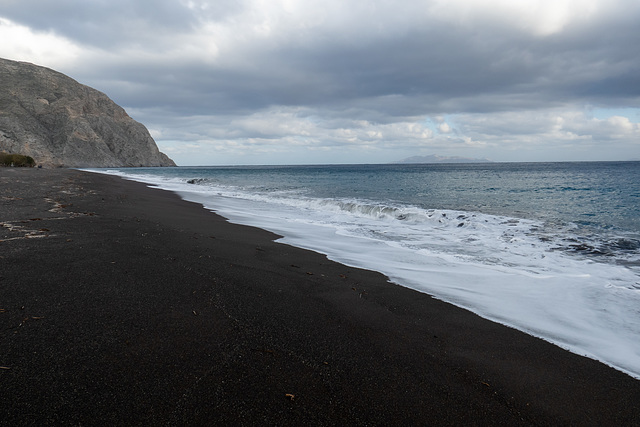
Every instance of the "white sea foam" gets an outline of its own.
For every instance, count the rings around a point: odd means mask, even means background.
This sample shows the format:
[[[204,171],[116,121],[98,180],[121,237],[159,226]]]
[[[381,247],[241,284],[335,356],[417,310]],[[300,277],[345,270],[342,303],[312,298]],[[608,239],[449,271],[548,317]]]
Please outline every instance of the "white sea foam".
[[[586,237],[573,235],[570,225],[558,230],[538,221],[451,210],[426,210],[418,207],[374,202],[369,200],[309,198],[297,191],[256,192],[217,184],[212,181],[193,181],[199,185],[188,184],[184,178],[126,174],[119,171],[106,171],[174,191],[187,200],[197,202],[237,223],[257,226],[282,235],[281,242],[327,254],[332,259],[349,265],[381,271],[393,281],[468,309],[480,315],[545,339],[573,352],[600,360],[640,380],[640,271],[637,267],[610,262],[600,262],[570,252],[572,241],[584,242]],[[632,253],[627,261],[637,264],[637,253]]]

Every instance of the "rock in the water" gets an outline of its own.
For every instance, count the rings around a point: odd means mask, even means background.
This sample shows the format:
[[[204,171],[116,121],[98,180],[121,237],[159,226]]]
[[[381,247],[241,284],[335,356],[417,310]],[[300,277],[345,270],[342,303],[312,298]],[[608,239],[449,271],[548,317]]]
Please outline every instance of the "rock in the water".
[[[0,59],[0,151],[22,154],[33,157],[38,164],[53,167],[128,167],[151,166],[175,166],[174,162],[160,151],[145,126],[129,117],[127,113],[104,94],[80,83],[61,73],[28,63]]]

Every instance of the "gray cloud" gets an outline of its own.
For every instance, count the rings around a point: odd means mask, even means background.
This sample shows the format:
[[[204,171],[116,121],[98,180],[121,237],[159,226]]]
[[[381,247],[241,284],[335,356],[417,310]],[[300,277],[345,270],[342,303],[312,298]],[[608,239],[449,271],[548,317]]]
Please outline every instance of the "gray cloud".
[[[303,157],[304,148],[329,148],[340,158],[341,147],[348,151],[355,141],[369,150],[362,161],[375,161],[395,149],[399,156],[437,149],[476,156],[518,160],[513,147],[525,147],[534,138],[545,138],[550,144],[538,144],[541,159],[558,157],[552,141],[593,146],[618,134],[621,157],[637,149],[637,115],[628,126],[621,121],[590,120],[587,110],[640,106],[640,58],[635,53],[640,42],[640,32],[636,30],[640,9],[636,1],[590,0],[577,9],[571,0],[512,3],[501,0],[491,0],[483,4],[463,0],[410,2],[407,6],[381,0],[356,4],[333,1],[297,3],[293,2],[181,1],[175,0],[90,2],[68,1],[3,1],[0,17],[30,30],[35,39],[57,35],[77,46],[79,53],[57,68],[105,92],[155,131],[159,144],[188,156],[202,157],[186,148],[191,143],[207,144],[219,159],[234,144],[239,147],[263,147],[274,152],[294,152]],[[578,137],[548,130],[553,117],[565,117]],[[453,116],[451,123],[439,127],[431,118]],[[599,156],[593,147],[582,158]],[[228,161],[242,157],[238,150]]]
[[[202,18],[214,20],[223,19],[237,9],[236,2],[223,0],[212,2],[207,2],[208,6],[206,10],[199,8],[190,9],[185,6],[187,2],[171,0],[121,0],[99,1],[59,0],[53,2],[46,0],[27,0],[23,1],[4,1],[0,14],[4,17],[38,30],[45,31],[52,30],[81,44],[107,49],[118,49],[130,44],[143,43],[148,47],[156,47],[154,40],[162,40],[162,34],[189,32]]]

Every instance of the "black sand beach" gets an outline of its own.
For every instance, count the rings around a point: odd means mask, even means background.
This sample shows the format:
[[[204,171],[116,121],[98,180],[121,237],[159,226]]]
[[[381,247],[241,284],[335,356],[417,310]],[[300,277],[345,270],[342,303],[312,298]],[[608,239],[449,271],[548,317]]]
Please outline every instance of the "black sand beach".
[[[216,215],[173,194],[115,177],[70,170],[0,168],[0,425],[606,425],[640,425],[640,382],[599,362],[570,353],[555,346],[414,291],[389,283],[383,275],[338,264],[319,254],[272,242],[276,236],[263,230],[231,224]]]

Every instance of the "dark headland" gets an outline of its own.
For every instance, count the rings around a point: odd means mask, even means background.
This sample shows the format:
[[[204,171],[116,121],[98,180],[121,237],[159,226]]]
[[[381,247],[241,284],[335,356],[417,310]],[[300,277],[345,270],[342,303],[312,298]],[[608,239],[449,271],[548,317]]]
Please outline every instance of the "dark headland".
[[[263,230],[231,224],[216,215],[173,194],[115,177],[65,169],[0,168],[0,425],[444,425],[640,425],[640,381],[593,360],[569,353],[555,346],[414,291],[391,284],[382,275],[332,262],[322,255],[273,242],[276,236]]]

